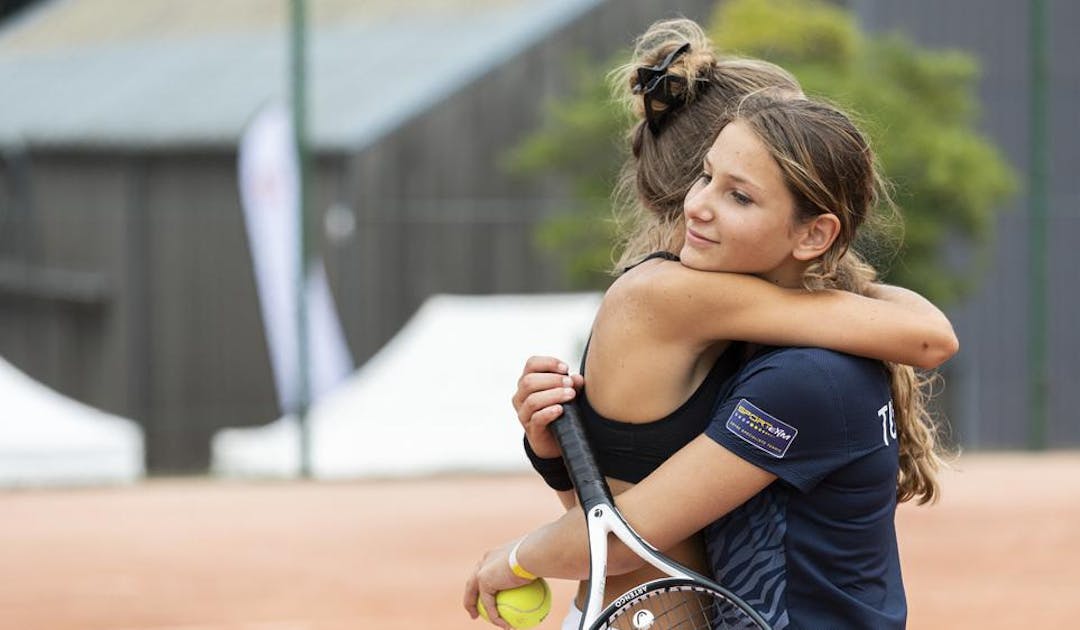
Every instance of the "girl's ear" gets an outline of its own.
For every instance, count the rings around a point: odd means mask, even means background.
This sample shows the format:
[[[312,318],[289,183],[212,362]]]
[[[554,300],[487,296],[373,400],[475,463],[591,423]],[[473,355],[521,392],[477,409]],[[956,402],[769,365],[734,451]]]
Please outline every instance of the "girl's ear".
[[[796,243],[792,254],[797,260],[804,261],[812,260],[824,254],[831,247],[841,230],[841,224],[839,219],[834,213],[825,213],[817,216],[799,228],[801,234]]]

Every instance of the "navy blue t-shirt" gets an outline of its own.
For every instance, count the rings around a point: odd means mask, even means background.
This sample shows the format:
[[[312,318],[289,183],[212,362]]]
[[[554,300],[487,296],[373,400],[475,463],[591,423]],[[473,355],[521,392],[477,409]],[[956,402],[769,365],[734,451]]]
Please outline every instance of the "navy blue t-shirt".
[[[761,613],[774,629],[904,628],[906,607],[894,526],[898,464],[897,436],[887,371],[880,362],[817,348],[767,348],[752,357],[728,383],[706,431],[708,436],[743,459],[779,477],[756,496],[705,529],[709,558],[717,581],[736,593]]]

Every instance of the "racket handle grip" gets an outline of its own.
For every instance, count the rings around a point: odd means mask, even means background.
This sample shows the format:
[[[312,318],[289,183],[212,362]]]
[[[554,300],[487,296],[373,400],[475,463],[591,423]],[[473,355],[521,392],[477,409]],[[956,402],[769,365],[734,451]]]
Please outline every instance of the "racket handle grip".
[[[564,460],[577,494],[581,507],[587,511],[592,507],[601,503],[614,504],[608,485],[600,470],[588,441],[577,403],[563,404],[563,415],[551,424],[551,428],[562,451]]]

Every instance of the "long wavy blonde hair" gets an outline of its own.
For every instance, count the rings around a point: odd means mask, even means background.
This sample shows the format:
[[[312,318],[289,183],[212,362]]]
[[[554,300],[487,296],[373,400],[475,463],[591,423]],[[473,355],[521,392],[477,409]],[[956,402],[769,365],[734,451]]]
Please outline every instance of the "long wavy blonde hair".
[[[748,127],[762,142],[780,168],[785,182],[795,201],[795,222],[805,222],[823,213],[831,213],[839,219],[840,231],[830,249],[810,264],[803,276],[803,284],[808,290],[837,289],[863,294],[877,278],[876,270],[851,249],[859,230],[878,207],[892,208],[893,204],[868,139],[843,111],[824,102],[804,99],[779,99],[764,95],[749,95],[719,121],[721,128],[736,121]],[[885,363],[890,375],[893,404],[897,428],[900,460],[897,497],[900,502],[915,499],[921,504],[935,500],[940,491],[937,474],[942,465],[937,427],[927,408],[928,385],[911,366]]]

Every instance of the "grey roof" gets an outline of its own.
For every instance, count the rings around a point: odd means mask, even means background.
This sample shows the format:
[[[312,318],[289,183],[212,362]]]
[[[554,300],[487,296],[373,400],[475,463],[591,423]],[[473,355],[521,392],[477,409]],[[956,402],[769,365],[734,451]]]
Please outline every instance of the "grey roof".
[[[53,0],[15,20],[0,31],[0,145],[136,149],[176,147],[219,147],[235,145],[246,123],[260,106],[276,98],[288,101],[288,32],[280,0]],[[602,0],[373,1],[309,0],[309,118],[312,145],[323,150],[354,150],[372,142],[600,3]]]

